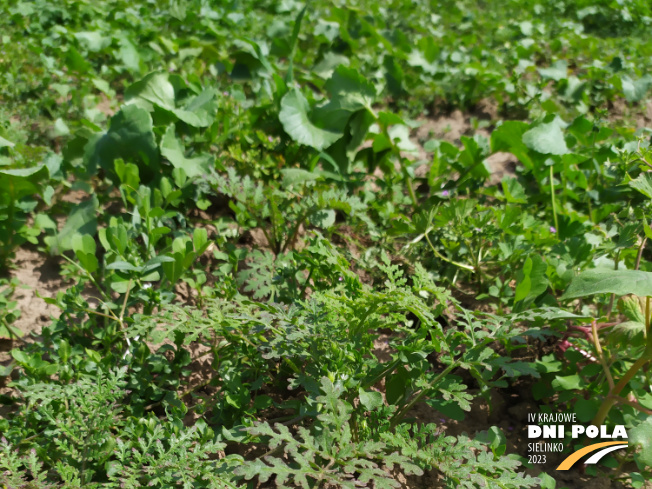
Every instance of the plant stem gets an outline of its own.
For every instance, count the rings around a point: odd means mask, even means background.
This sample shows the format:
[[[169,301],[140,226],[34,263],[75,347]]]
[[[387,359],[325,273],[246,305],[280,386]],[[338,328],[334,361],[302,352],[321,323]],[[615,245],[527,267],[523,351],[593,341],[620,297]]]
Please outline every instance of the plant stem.
[[[611,316],[615,299],[615,294],[612,293],[610,298],[609,307],[608,305],[607,320],[609,321],[611,318]],[[615,266],[614,270],[618,270],[620,250],[618,250],[616,254]]]
[[[559,233],[559,227],[558,223],[556,203],[554,191],[554,183],[553,164],[550,167],[550,189],[551,199],[555,229]]]
[[[4,317],[3,319],[2,317],[2,322],[4,326],[12,337],[24,344],[28,343],[21,337],[18,334],[9,324]]]
[[[596,352],[606,376],[609,386],[610,392],[613,392],[615,386],[614,381],[607,363],[602,350],[598,335],[597,325],[594,319],[591,326],[592,330],[592,336],[593,342]]]
[[[434,254],[439,258],[447,262],[456,266],[470,271],[475,272],[474,267],[451,260],[447,258],[437,251],[430,239],[427,233],[431,230],[430,228],[425,231],[424,235],[430,246]]]
[[[639,270],[642,257],[642,253],[644,248],[647,241],[647,237],[644,237],[642,241],[640,246],[639,246],[635,264],[635,270]]]
[[[428,387],[423,389],[407,404],[397,410],[390,420],[390,430],[394,428],[411,408],[425,396],[427,392],[445,376],[458,366],[458,360],[450,365],[428,384]]]
[[[407,172],[403,172],[405,173],[406,182],[409,195],[412,201],[413,208],[418,211],[418,201],[415,194],[412,183],[412,179],[407,174]]]
[[[609,397],[602,403],[598,412],[591,423],[596,426],[603,424],[610,410],[616,402],[617,396],[632,379],[636,374],[649,360],[647,352],[634,363],[619,382],[610,393]]]

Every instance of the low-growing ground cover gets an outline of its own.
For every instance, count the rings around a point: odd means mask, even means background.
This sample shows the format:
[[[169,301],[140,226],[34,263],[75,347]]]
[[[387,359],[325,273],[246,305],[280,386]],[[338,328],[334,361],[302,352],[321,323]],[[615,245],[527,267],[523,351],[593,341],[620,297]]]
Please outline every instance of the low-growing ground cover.
[[[652,268],[650,216],[652,193],[650,74],[652,8],[642,1],[366,2],[266,2],[9,0],[0,5],[0,426],[0,481],[5,488],[270,487],[308,488],[645,487],[652,474],[651,320]],[[579,427],[602,426],[600,437],[571,436],[570,423],[558,438],[527,437],[541,415],[564,413]],[[568,472],[557,467],[581,447],[616,438],[628,444],[593,464],[575,463]],[[535,443],[554,444],[560,448],[532,448]]]

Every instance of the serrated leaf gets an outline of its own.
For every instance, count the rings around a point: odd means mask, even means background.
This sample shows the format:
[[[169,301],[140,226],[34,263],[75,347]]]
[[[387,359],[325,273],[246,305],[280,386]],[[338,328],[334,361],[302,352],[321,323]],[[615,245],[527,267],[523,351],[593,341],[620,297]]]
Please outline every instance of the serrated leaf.
[[[643,172],[635,179],[630,181],[629,185],[647,197],[652,199],[652,174],[647,172]]]

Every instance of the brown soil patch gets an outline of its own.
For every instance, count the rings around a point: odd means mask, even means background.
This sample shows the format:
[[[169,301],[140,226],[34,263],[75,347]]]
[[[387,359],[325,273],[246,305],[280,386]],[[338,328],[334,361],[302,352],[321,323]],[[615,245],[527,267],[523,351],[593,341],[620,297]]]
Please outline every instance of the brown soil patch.
[[[505,176],[515,176],[515,171],[517,162],[517,158],[510,153],[502,152],[498,152],[491,155],[486,159],[486,163],[492,173],[487,183],[491,186],[499,184]]]
[[[442,116],[432,119],[426,119],[422,125],[417,130],[417,139],[424,142],[430,139],[439,139],[454,143],[459,143],[460,137],[470,132],[472,128],[469,117],[464,115],[460,110],[454,110],[451,114]]]
[[[35,251],[23,248],[19,248],[16,252],[16,257],[14,263],[16,268],[12,272],[12,276],[17,278],[21,285],[16,290],[14,298],[20,311],[20,316],[13,325],[16,329],[25,333],[40,333],[42,327],[50,322],[51,317],[58,318],[61,311],[56,307],[47,303],[36,294],[46,297],[55,297],[57,292],[65,288],[64,281],[59,274],[59,266],[55,259],[49,258]]]

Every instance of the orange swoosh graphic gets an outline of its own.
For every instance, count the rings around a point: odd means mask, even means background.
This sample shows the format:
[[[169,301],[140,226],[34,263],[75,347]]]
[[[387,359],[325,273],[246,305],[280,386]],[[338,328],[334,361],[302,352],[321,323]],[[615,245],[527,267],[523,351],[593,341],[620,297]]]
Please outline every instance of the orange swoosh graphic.
[[[604,447],[620,444],[627,443],[620,441],[614,441],[612,442],[604,442],[591,445],[585,447],[577,451],[570,455],[558,466],[556,470],[567,470],[571,468],[577,461],[585,455],[592,452]]]

